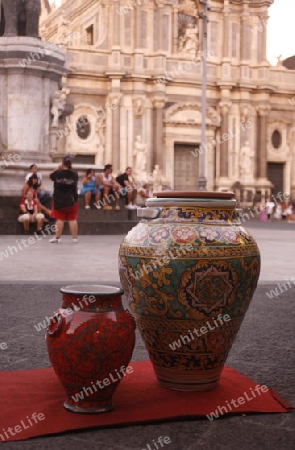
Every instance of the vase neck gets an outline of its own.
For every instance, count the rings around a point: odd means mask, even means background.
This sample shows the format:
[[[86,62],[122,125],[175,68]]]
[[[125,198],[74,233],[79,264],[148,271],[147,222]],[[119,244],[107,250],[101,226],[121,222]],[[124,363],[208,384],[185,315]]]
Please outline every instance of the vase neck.
[[[73,294],[63,293],[62,304],[62,308],[65,309],[69,308],[75,311],[81,310],[82,311],[99,311],[104,312],[116,310],[123,310],[122,300],[121,295],[113,295],[109,296],[96,294]]]
[[[185,206],[166,206],[159,208],[159,213],[156,220],[168,222],[171,221],[182,222],[191,221],[209,224],[220,224],[222,223],[236,225],[240,225],[239,215],[235,209],[231,208],[224,207],[214,208],[203,207]]]

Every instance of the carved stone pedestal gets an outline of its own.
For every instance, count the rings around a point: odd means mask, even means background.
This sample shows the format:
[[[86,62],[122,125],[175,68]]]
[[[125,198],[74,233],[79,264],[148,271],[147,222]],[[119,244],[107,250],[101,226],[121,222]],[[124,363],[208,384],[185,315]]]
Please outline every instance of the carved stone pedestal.
[[[61,78],[66,72],[64,51],[53,45],[36,38],[28,37],[0,37],[0,144],[1,159],[6,159],[10,155],[18,155],[18,163],[25,166],[35,163],[48,163],[52,161],[50,155],[50,138],[49,134],[50,120],[50,104],[53,93],[59,88]],[[2,192],[1,185],[6,184],[5,175],[5,170],[2,170],[0,186],[0,196]]]
[[[16,37],[10,38],[0,37],[0,51],[1,55],[0,66],[0,90],[1,94],[0,109],[0,131],[2,144],[8,152],[15,152],[21,155],[22,160],[35,162],[38,155],[38,162],[50,162],[49,149],[50,102],[52,95],[58,88],[60,79],[65,72],[65,53],[57,47],[53,50],[47,43],[35,38],[25,37]]]

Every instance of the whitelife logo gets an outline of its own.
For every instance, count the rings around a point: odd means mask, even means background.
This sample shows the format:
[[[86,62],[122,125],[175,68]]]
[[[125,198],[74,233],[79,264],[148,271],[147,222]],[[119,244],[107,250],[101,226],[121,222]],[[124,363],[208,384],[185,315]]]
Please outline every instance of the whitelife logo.
[[[268,391],[268,387],[265,385],[256,385],[254,389],[255,389],[256,393],[254,392],[252,388],[250,388],[250,392],[253,396],[248,396],[247,392],[244,392],[242,396],[235,400],[233,398],[230,402],[226,401],[226,405],[222,406],[218,406],[218,408],[213,412],[205,416],[211,421],[212,421],[225,414],[230,412],[234,409],[232,408],[237,408],[241,405],[245,404],[247,400],[248,401],[251,401],[257,397],[258,396],[262,395]]]
[[[171,439],[167,436],[163,437],[161,436],[157,439],[157,443],[153,438],[152,443],[153,444],[147,444],[147,447],[141,450],[159,450],[159,449],[164,447],[165,443],[167,445],[171,443]]]
[[[190,342],[195,339],[195,336],[192,334],[195,333],[197,337],[202,337],[202,335],[206,334],[209,330],[213,331],[225,322],[227,322],[231,320],[230,316],[226,314],[222,316],[221,314],[215,319],[217,320],[213,319],[211,320],[213,321],[215,326],[212,327],[209,321],[206,322],[207,327],[203,326],[199,329],[194,328],[192,331],[188,330],[189,334],[185,335],[180,335],[178,340],[173,342],[174,343],[169,344],[169,346],[173,351]]]
[[[36,325],[34,325],[35,328],[38,332],[48,328],[48,326],[58,322],[60,315],[63,319],[64,318],[73,314],[74,312],[79,311],[89,305],[88,304],[88,303],[92,303],[96,301],[96,300],[95,296],[91,295],[90,296],[84,295],[80,302],[79,298],[78,297],[79,302],[79,306],[75,305],[77,304],[72,303],[71,306],[65,309],[60,309],[58,315],[50,316],[51,317],[46,316],[44,321],[40,322]]]
[[[84,399],[84,398],[94,394],[94,392],[98,391],[97,387],[95,386],[96,384],[99,388],[101,390],[110,385],[120,380],[128,374],[133,373],[134,370],[132,366],[128,366],[127,369],[125,366],[121,366],[118,372],[117,368],[114,373],[115,374],[109,373],[108,377],[102,380],[98,380],[94,383],[95,382],[91,382],[92,386],[82,388],[84,389],[73,396],[71,396],[74,401],[77,402]]]
[[[27,416],[25,420],[21,420],[20,424],[12,427],[9,427],[6,429],[3,428],[3,434],[1,431],[0,436],[3,442],[9,439],[19,433],[30,427],[32,427],[45,419],[45,415],[42,413],[38,413],[34,412],[31,416],[31,417]]]
[[[270,300],[271,299],[278,296],[289,289],[292,289],[295,284],[295,278],[293,277],[292,276],[290,280],[286,280],[286,283],[277,283],[277,287],[270,291],[266,293],[266,294]],[[293,285],[291,285],[291,280],[293,283]],[[284,286],[284,290],[282,289]],[[280,289],[280,293],[279,291]]]

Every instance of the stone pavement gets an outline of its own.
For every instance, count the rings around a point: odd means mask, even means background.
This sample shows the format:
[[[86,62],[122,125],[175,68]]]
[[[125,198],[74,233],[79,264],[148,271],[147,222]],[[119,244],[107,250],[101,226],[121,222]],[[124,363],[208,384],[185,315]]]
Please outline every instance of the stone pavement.
[[[70,235],[63,236],[61,244],[52,244],[48,242],[50,237],[35,239],[34,243],[30,245],[28,241],[29,236],[20,235],[16,236],[0,236],[0,282],[28,283],[33,282],[39,283],[60,282],[62,287],[65,283],[74,281],[75,283],[87,281],[93,283],[106,283],[119,282],[117,265],[119,245],[123,239],[124,235],[86,235],[80,236],[78,245],[72,245]],[[289,278],[295,274],[295,223],[284,223],[272,222],[263,224],[257,221],[250,221],[243,224],[252,234],[259,244],[262,257],[262,269],[260,277],[260,283],[267,282],[275,282]],[[7,253],[7,258],[2,254]],[[11,248],[16,246],[16,250]]]
[[[25,247],[20,242],[28,236],[0,236],[0,296],[0,342],[7,342],[7,350],[0,350],[1,370],[17,370],[50,366],[44,341],[44,334],[33,327],[59,307],[61,298],[59,288],[68,284],[85,282],[118,285],[117,257],[119,245],[124,236],[82,236],[78,245],[71,244],[70,236],[64,236],[62,245],[49,244],[48,237]],[[295,407],[295,360],[294,353],[295,339],[294,332],[295,304],[294,299],[295,285],[272,299],[266,295],[277,283],[295,276],[295,224],[250,222],[244,224],[257,240],[262,256],[262,271],[259,285],[238,336],[228,357],[227,364],[260,383],[273,388]],[[230,416],[210,422],[206,419],[173,422],[72,432],[20,442],[6,443],[5,449],[55,449],[68,450],[72,449],[125,450],[156,450],[151,441],[161,436],[170,436],[171,444],[164,445],[167,450],[217,450],[225,448],[232,450],[288,450],[295,447],[295,413],[283,414],[263,414],[243,416]],[[138,334],[133,360],[147,359],[147,354]],[[19,245],[20,249],[11,256],[9,247]]]

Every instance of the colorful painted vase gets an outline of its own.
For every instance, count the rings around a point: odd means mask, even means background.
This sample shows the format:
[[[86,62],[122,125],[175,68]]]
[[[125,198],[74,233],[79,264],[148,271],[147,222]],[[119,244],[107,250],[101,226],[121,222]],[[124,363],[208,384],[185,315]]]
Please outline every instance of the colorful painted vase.
[[[121,298],[123,291],[115,287],[96,285],[78,285],[76,286],[68,286],[61,289],[63,296],[62,306],[51,319],[47,331],[46,339],[50,360],[55,371],[66,392],[67,397],[63,407],[74,412],[85,413],[99,413],[109,411],[113,409],[112,397],[122,378],[133,371],[128,365],[131,359],[135,343],[135,322],[129,311],[123,309]]]
[[[236,209],[236,201],[233,193],[203,192],[163,192],[146,201],[148,207],[139,210],[140,217],[145,218],[130,231],[121,244],[119,254],[119,267],[121,282],[150,357],[157,377],[162,386],[170,389],[188,391],[213,389],[218,383],[225,361],[242,322],[257,285],[260,269],[260,255],[256,243],[249,233],[241,226]]]

